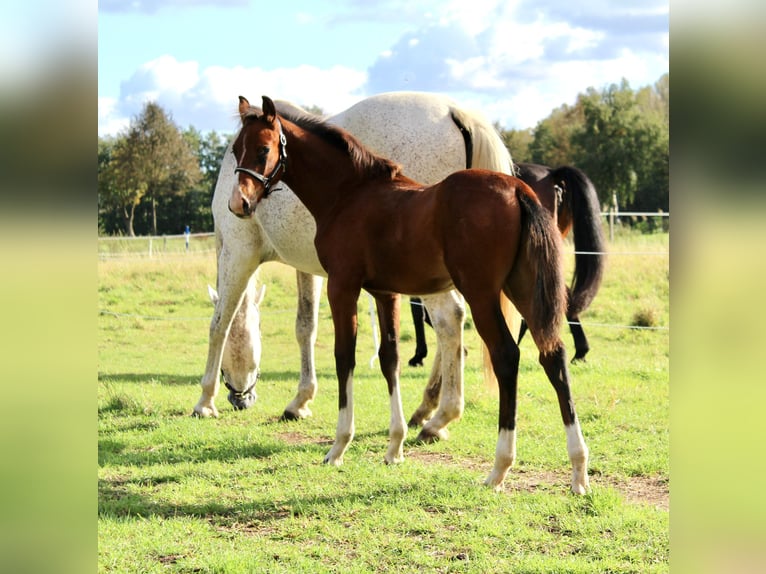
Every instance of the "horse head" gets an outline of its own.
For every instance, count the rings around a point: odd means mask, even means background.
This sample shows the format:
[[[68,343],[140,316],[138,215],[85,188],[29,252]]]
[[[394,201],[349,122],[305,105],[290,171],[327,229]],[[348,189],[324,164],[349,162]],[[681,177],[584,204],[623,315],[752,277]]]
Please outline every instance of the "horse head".
[[[285,171],[287,158],[285,137],[273,101],[264,95],[261,115],[244,97],[239,96],[239,112],[242,122],[242,127],[233,144],[232,148],[237,164],[235,171],[238,175],[237,181],[229,201],[229,210],[240,218],[250,217],[254,212],[258,203],[270,194],[272,187]]]
[[[247,409],[257,401],[256,386],[259,375],[259,368],[261,356],[261,342],[259,306],[265,294],[265,284],[256,291],[255,286],[251,282],[245,292],[242,303],[234,316],[224,348],[221,365],[221,374],[224,384],[229,391],[228,398],[235,410]],[[218,292],[208,285],[209,296],[214,305],[218,303]]]

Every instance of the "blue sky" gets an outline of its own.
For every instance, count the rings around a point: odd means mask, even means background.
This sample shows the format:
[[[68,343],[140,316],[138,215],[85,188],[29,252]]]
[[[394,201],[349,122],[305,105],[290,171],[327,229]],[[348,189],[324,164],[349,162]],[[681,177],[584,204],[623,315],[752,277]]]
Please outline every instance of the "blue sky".
[[[263,94],[306,106],[317,105],[327,113],[338,113],[364,97],[385,91],[418,90],[444,93],[508,128],[530,128],[563,103],[572,104],[578,94],[592,86],[599,89],[626,78],[634,88],[654,83],[668,68],[668,0],[511,0],[380,0],[303,0],[275,2],[252,0],[100,0],[98,7],[98,59],[99,135],[117,134],[149,99],[159,102],[179,126],[224,132],[236,131],[234,113],[240,93],[255,101]]]

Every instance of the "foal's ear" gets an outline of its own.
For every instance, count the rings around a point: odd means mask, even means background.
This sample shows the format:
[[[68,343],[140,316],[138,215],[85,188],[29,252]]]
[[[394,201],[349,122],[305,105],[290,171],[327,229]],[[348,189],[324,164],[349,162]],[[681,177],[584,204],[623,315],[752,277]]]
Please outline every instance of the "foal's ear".
[[[240,116],[243,121],[246,114],[247,114],[251,107],[249,101],[245,97],[240,95],[239,98],[239,104],[238,109]]]
[[[270,123],[274,121],[277,113],[274,102],[267,96],[263,95],[262,98],[262,105],[263,115],[264,119]]]

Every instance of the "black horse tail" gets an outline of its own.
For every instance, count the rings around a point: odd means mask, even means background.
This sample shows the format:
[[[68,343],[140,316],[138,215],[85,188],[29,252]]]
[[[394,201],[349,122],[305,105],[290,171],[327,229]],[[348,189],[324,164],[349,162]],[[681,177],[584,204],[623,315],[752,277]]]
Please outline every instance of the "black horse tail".
[[[562,263],[562,238],[550,215],[535,196],[531,188],[519,190],[517,194],[522,210],[522,220],[527,239],[527,251],[529,259],[537,272],[535,281],[532,313],[538,332],[535,338],[541,352],[551,351],[560,340],[560,332],[567,306],[567,292]]]
[[[605,263],[605,242],[602,229],[599,200],[594,185],[585,173],[579,169],[571,166],[562,166],[552,171],[553,181],[563,181],[565,186],[564,201],[568,202],[572,217],[575,252],[575,270],[569,291],[568,316],[575,317],[588,308],[598,291],[602,280]]]

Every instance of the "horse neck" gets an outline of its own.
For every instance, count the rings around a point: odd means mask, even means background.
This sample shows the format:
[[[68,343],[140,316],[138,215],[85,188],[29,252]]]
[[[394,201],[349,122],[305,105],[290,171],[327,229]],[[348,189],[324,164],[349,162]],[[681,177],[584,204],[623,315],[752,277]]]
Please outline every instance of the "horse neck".
[[[336,202],[345,186],[343,182],[348,182],[354,175],[352,160],[317,136],[289,122],[283,121],[283,128],[287,138],[287,150],[288,160],[287,169],[282,179],[290,187],[316,220],[322,218]]]

